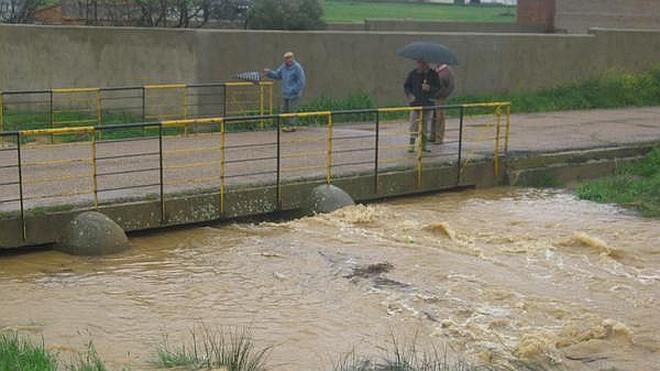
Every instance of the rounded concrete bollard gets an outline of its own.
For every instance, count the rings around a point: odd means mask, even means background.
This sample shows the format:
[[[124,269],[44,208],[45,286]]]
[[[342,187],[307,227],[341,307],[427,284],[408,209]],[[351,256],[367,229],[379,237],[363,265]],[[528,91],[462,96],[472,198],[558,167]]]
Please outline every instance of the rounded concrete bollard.
[[[126,250],[129,246],[128,239],[122,228],[116,223],[102,213],[90,211],[82,213],[76,216],[64,229],[58,237],[55,246],[57,250],[76,255],[103,255],[110,254]]]
[[[343,207],[350,206],[355,204],[350,195],[340,188],[333,185],[321,185],[314,188],[312,191],[305,210],[306,214],[327,213],[334,211]]]

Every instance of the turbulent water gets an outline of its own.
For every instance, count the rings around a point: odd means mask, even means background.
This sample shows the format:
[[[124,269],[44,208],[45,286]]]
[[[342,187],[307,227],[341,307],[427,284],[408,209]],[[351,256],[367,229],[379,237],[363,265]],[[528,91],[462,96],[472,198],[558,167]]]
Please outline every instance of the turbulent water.
[[[43,336],[47,345],[61,352],[83,348],[85,340],[92,339],[101,356],[113,367],[146,368],[165,333],[172,344],[184,339],[192,326],[245,326],[251,329],[258,346],[273,346],[269,360],[270,370],[325,370],[347,352],[380,355],[393,334],[403,340],[416,337],[419,344],[444,346],[476,363],[510,366],[515,359],[534,360],[578,370],[620,369],[625,370],[660,370],[660,222],[641,218],[614,207],[581,201],[566,192],[517,189],[498,189],[418,197],[344,209],[334,213],[279,223],[241,224],[186,229],[132,238],[133,250],[127,253],[103,258],[81,258],[50,251],[0,257],[0,327]]]

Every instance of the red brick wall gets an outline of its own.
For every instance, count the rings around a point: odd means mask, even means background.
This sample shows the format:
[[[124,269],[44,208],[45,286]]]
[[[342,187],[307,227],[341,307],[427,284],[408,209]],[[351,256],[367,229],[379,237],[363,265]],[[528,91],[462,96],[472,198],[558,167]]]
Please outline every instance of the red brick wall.
[[[518,0],[517,5],[517,22],[521,25],[533,25],[542,24],[547,32],[552,32],[554,29],[555,7],[555,0]]]

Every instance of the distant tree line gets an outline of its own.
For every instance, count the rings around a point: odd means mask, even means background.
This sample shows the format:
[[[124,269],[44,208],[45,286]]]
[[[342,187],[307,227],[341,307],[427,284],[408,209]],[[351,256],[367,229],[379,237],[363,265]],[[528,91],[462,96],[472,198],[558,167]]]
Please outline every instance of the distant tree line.
[[[179,28],[200,27],[211,21],[241,20],[245,18],[250,2],[246,0],[74,0],[73,9],[87,24],[96,25],[131,25],[143,27],[175,27]]]
[[[0,22],[7,23],[26,23],[31,22],[36,11],[46,5],[47,0],[0,0]]]
[[[257,29],[303,30],[323,29],[325,25],[322,20],[323,8],[319,0],[59,0],[62,15],[70,21],[90,25],[187,28],[192,27],[202,27],[213,22],[234,22],[246,28]],[[46,6],[52,4],[54,0],[0,0],[0,22],[11,23],[30,23],[35,21],[35,13]]]

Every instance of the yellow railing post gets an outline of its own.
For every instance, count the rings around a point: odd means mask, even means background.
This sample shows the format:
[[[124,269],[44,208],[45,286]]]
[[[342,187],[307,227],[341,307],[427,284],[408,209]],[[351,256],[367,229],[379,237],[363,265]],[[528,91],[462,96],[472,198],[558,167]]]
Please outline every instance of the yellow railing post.
[[[330,111],[327,115],[328,121],[328,127],[327,136],[328,134],[327,143],[327,154],[326,167],[327,165],[326,174],[326,183],[331,185],[332,179],[333,153],[333,123],[332,114]]]
[[[98,184],[97,157],[96,134],[96,130],[92,128],[91,132],[92,150],[92,170],[93,188],[94,204],[94,208],[98,209]]]
[[[423,116],[424,112],[422,107],[416,109],[418,113],[418,117],[417,122],[418,126],[417,139],[417,187],[420,187],[422,182],[422,177],[423,165],[422,161],[423,155],[424,139],[423,134],[424,136],[424,118]]]
[[[501,118],[502,114],[501,110],[501,106],[496,107],[496,116],[497,120],[496,127],[496,132],[494,152],[494,171],[496,178],[499,174],[499,148],[500,136]]]
[[[219,197],[220,205],[220,213],[224,215],[225,205],[225,173],[226,151],[226,147],[225,128],[225,124],[224,119],[220,118],[220,154],[221,152],[220,161],[220,193]]]

